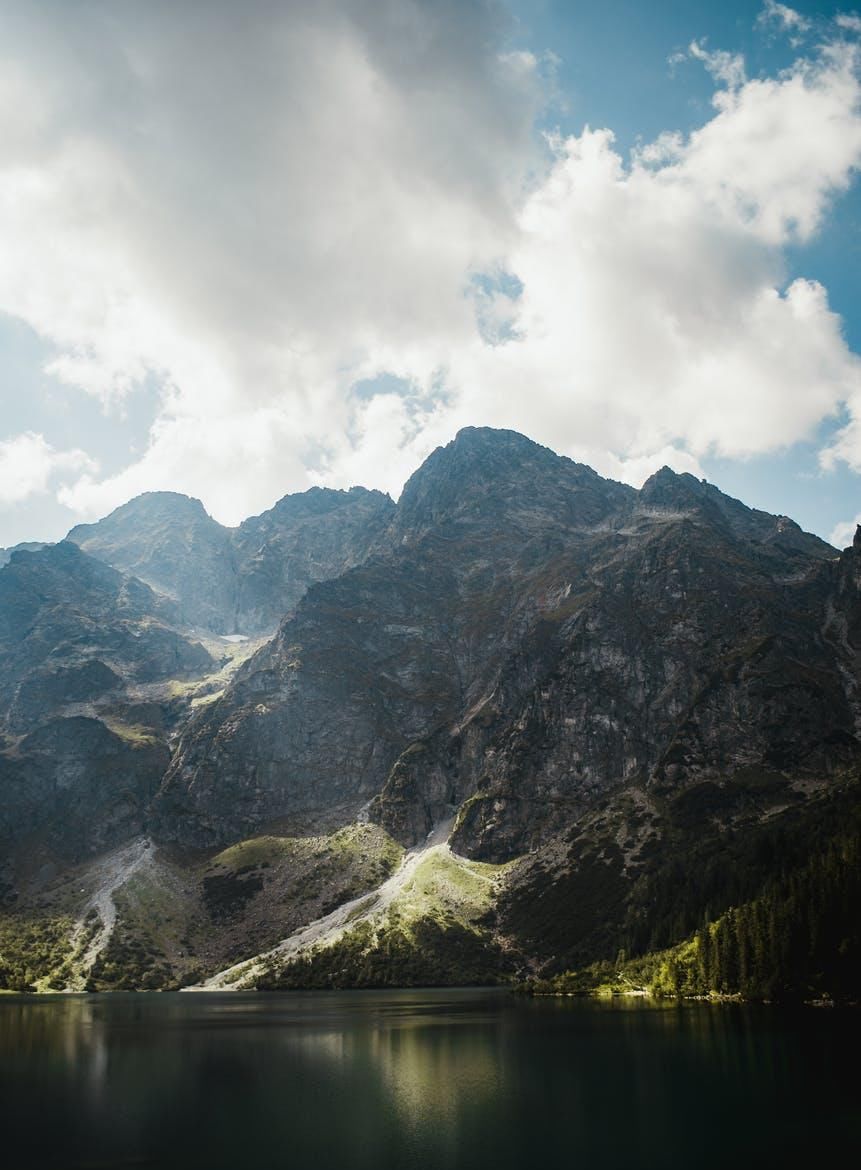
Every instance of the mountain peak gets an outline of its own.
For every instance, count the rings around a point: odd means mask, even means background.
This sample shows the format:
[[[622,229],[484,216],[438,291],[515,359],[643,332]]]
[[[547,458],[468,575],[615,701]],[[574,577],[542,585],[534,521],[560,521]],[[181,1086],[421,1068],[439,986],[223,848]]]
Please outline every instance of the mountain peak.
[[[110,513],[106,520],[110,520],[113,516],[126,516],[135,514],[142,517],[179,519],[178,518],[212,520],[201,500],[181,493],[170,491],[152,491],[143,493],[133,498]]]
[[[460,430],[451,442],[434,450],[406,483],[398,505],[396,524],[403,536],[416,536],[439,524],[480,522],[495,529],[522,526],[534,533],[545,524],[579,527],[596,523],[633,497],[633,489],[600,477],[593,469],[558,454],[515,431],[483,427],[467,427]]]
[[[698,479],[690,473],[677,473],[665,465],[647,479],[640,490],[640,500],[649,507],[662,510],[683,512],[714,524],[729,531],[735,536],[758,544],[779,546],[785,552],[790,550],[819,559],[831,559],[834,555],[831,547],[814,535],[804,532],[796,522],[783,515],[776,515],[750,507],[703,479]]]
[[[677,504],[685,500],[690,501],[703,498],[708,485],[688,472],[677,472],[668,465],[664,465],[650,476],[643,484],[640,490],[641,499],[657,504]]]
[[[354,486],[346,490],[316,485],[302,492],[290,493],[282,497],[267,511],[243,521],[239,528],[250,528],[258,527],[272,517],[284,518],[289,517],[298,519],[307,516],[320,516],[346,505],[352,505],[362,502],[377,503],[385,507],[385,501],[391,502],[389,497],[384,493],[359,486]]]

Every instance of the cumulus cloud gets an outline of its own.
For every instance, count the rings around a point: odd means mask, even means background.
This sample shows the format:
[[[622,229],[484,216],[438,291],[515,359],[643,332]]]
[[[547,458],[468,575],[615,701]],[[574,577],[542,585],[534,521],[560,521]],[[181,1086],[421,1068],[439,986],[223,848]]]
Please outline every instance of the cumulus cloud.
[[[38,6],[0,0],[5,35],[0,50],[0,309],[24,319],[54,346],[53,376],[110,406],[156,379],[161,403],[144,454],[107,479],[82,466],[61,488],[61,500],[85,516],[100,513],[143,489],[170,488],[200,496],[217,517],[229,523],[310,482],[380,486],[395,492],[416,463],[463,424],[508,425],[633,483],[664,463],[695,472],[706,453],[743,456],[791,445],[844,405],[851,413],[828,458],[861,461],[861,374],[821,284],[785,277],[782,248],[810,240],[861,162],[858,55],[849,26],[778,77],[747,80],[740,57],[695,42],[689,51],[718,81],[711,118],[687,137],[671,130],[626,159],[605,128],[535,142],[541,65],[531,53],[503,51],[507,29],[500,7],[478,0],[329,0],[151,3],[48,0]]]
[[[104,485],[84,482],[66,494],[79,505],[101,507],[133,485],[195,484],[210,499],[222,475],[245,472],[224,494],[233,517],[309,480],[301,466],[320,443],[352,427],[349,387],[383,345],[413,355],[416,372],[425,375],[434,350],[470,333],[475,320],[463,290],[469,271],[491,265],[512,239],[524,176],[535,148],[533,122],[540,96],[532,54],[499,51],[506,31],[500,10],[479,0],[296,1],[127,2],[49,0],[34,6],[0,0],[4,31],[0,55],[0,248],[0,309],[25,320],[60,351],[49,372],[109,404],[156,376],[163,385],[162,411],[141,464]],[[249,469],[247,450],[256,443],[265,418],[274,436]]]
[[[57,451],[47,442],[42,434],[26,432],[11,439],[0,441],[0,507],[17,504],[33,496],[48,492],[54,480],[58,475],[97,470],[92,461],[82,450]]]
[[[855,51],[841,44],[773,79],[751,81],[716,93],[714,118],[688,137],[667,134],[626,163],[604,129],[554,141],[551,172],[525,204],[516,243],[505,260],[523,287],[515,300],[506,299],[508,340],[493,347],[476,340],[451,352],[446,381],[459,389],[445,413],[453,423],[479,423],[488,419],[526,431],[620,479],[637,482],[662,462],[697,473],[699,459],[708,454],[741,457],[780,449],[813,434],[819,422],[848,403],[861,419],[861,363],[844,342],[840,319],[829,309],[826,290],[814,280],[784,280],[781,246],[810,238],[861,160],[861,120]],[[861,424],[851,423],[838,439],[834,458],[861,452]]]

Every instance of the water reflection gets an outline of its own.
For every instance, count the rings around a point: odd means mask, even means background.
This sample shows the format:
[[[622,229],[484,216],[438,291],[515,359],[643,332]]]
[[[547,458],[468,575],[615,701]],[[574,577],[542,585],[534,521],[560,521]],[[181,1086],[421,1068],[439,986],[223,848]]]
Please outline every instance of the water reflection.
[[[10,1168],[145,1165],[164,1167],[286,1168],[493,1167],[503,1169],[537,1164],[661,1167],[685,1166],[715,1167],[808,1152],[821,1162],[850,1150],[861,1134],[852,1077],[840,1069],[857,1051],[856,1015],[796,1014],[703,1005],[665,1006],[520,1001],[504,994],[463,992],[381,993],[212,996],[106,996],[0,1000],[0,1116]]]

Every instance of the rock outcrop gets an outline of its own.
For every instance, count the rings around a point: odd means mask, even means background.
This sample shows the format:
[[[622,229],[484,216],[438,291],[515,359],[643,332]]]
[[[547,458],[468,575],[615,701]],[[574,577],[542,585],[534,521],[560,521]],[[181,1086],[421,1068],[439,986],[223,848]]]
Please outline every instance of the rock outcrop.
[[[148,683],[164,679],[191,677],[213,667],[213,660],[203,646],[177,631],[178,617],[174,606],[137,579],[121,573],[82,552],[74,543],[62,542],[35,552],[16,552],[0,574],[0,727],[5,719],[10,729],[17,732],[44,720],[56,706],[88,701],[127,682]]]

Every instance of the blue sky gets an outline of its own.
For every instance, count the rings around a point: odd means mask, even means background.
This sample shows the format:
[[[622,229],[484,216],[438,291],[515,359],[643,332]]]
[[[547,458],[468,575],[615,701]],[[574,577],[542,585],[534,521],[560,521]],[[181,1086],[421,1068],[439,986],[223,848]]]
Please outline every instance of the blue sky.
[[[169,488],[198,496],[226,524],[314,483],[375,485],[393,492],[428,452],[465,424],[507,425],[634,484],[664,462],[706,477],[752,505],[791,515],[809,529],[842,541],[861,510],[861,319],[857,276],[861,251],[859,17],[850,7],[826,4],[643,2],[492,4],[470,0],[249,2],[240,21],[233,4],[118,3],[0,0],[5,42],[0,51],[0,543],[59,537],[76,521],[105,513],[138,491]]]

